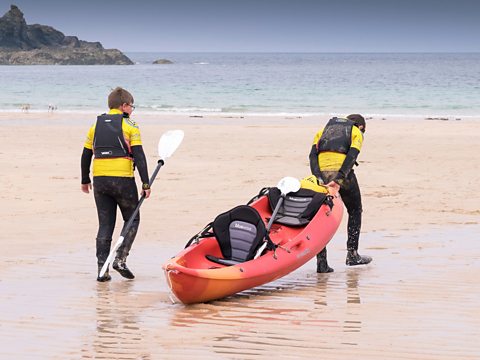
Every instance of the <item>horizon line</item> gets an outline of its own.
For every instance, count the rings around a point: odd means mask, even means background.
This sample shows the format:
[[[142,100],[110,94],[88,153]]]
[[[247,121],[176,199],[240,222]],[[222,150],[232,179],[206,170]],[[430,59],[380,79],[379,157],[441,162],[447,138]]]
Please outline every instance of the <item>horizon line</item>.
[[[203,51],[174,51],[170,50],[166,51],[156,50],[122,50],[118,49],[123,52],[134,53],[242,53],[246,54],[250,53],[275,54],[480,54],[480,51],[211,51],[207,50]]]

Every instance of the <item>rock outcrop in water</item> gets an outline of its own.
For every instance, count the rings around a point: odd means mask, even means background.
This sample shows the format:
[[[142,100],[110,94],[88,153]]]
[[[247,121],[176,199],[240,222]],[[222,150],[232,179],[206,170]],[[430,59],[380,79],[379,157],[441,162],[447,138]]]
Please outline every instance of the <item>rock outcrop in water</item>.
[[[80,40],[75,36],[67,36],[52,27],[38,24],[27,25],[23,14],[17,6],[11,4],[11,8],[0,20],[0,65],[46,65],[50,64],[69,65],[129,65],[134,63],[118,49],[105,49],[100,42],[89,42]]]
[[[153,64],[172,64],[174,63],[170,60],[166,59],[158,59],[154,61]]]

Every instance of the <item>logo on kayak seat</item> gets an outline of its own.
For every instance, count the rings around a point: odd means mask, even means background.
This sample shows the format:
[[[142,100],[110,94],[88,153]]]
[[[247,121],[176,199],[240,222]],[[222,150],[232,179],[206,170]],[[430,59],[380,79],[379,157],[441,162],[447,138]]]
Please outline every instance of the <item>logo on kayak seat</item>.
[[[251,232],[253,231],[253,227],[246,225],[242,225],[241,223],[235,222],[233,223],[233,227],[237,229],[244,230]]]

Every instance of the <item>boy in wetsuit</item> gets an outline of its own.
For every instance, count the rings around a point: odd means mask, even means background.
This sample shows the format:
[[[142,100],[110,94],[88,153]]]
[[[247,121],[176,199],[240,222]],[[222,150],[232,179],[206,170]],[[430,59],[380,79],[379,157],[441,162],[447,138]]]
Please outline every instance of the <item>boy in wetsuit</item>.
[[[315,135],[309,158],[311,172],[322,182],[338,190],[347,209],[348,213],[347,238],[347,250],[346,265],[350,266],[367,264],[373,261],[371,257],[358,254],[358,245],[361,226],[362,208],[361,195],[358,183],[353,168],[363,143],[363,134],[366,129],[366,123],[364,117],[359,114],[352,114],[344,118],[331,118],[326,126]],[[334,272],[328,265],[326,248],[317,255],[317,272],[322,273]]]
[[[135,122],[129,118],[134,108],[134,97],[126,90],[118,86],[110,94],[108,98],[109,113],[98,116],[96,121],[89,130],[81,158],[81,190],[88,194],[92,187],[90,176],[90,167],[93,155],[93,191],[98,215],[99,227],[96,239],[96,253],[99,273],[109,254],[116,220],[117,205],[120,209],[125,225],[133,213],[138,202],[138,193],[134,175],[134,163],[138,170],[142,183],[142,195],[148,198],[151,193],[146,159],[142,146],[140,131]],[[134,275],[127,266],[126,260],[138,229],[140,218],[138,213],[122,244],[117,251],[112,267],[127,279],[133,279]],[[108,269],[104,276],[97,276],[97,281],[102,282],[111,280]]]

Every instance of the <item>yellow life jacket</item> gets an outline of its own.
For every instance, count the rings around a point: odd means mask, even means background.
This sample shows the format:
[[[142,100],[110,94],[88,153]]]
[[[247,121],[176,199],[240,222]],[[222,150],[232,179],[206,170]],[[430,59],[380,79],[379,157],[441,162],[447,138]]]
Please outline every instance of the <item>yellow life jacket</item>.
[[[323,185],[321,185],[315,175],[309,175],[301,180],[300,182],[301,188],[312,190],[316,192],[323,193],[328,193],[327,187]]]

